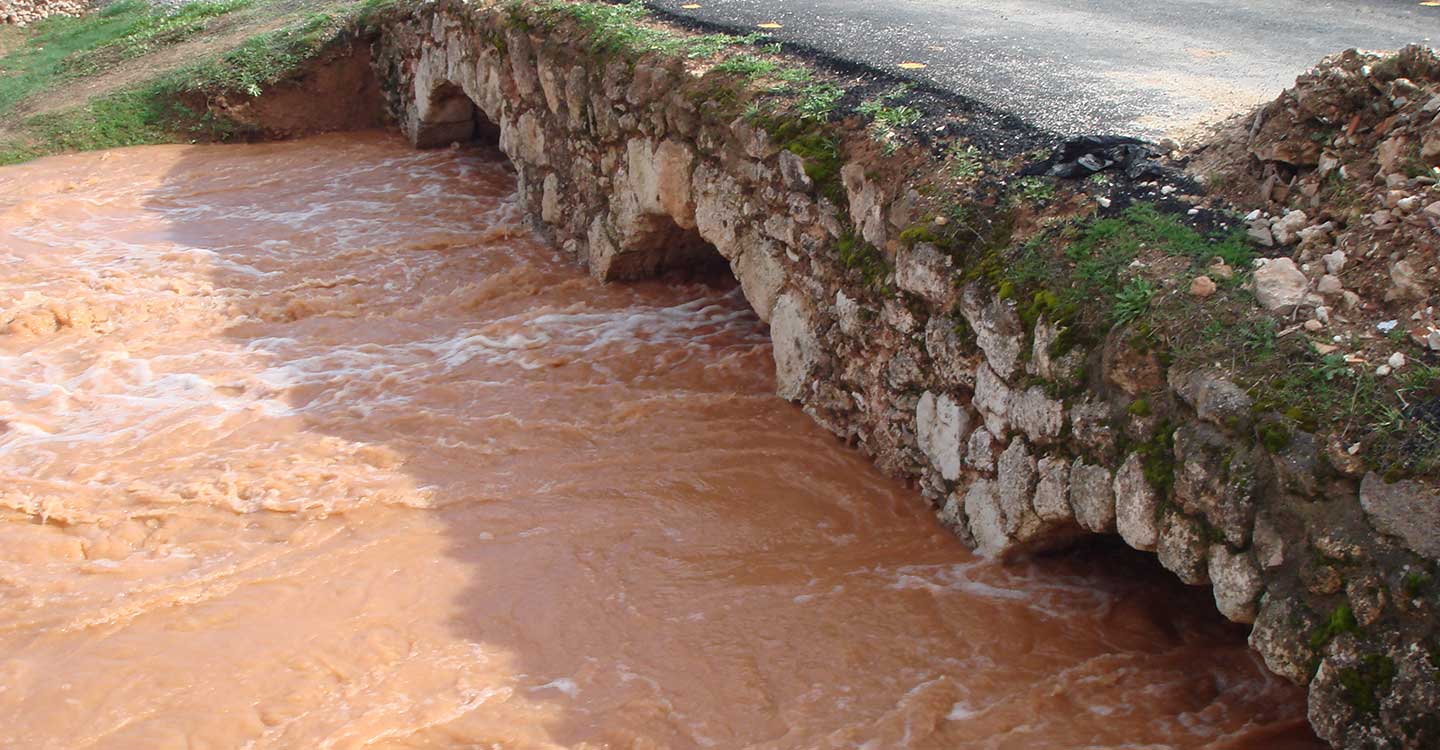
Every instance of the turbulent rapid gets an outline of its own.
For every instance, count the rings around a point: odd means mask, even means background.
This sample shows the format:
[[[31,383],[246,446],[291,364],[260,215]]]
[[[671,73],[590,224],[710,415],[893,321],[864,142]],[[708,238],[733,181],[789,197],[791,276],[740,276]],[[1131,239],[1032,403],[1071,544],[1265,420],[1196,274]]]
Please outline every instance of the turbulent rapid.
[[[62,157],[0,170],[0,728],[0,747],[19,750],[313,748],[843,748],[1312,747],[1300,691],[1266,673],[1201,589],[1186,590],[1139,556],[1103,547],[1007,567],[973,557],[934,521],[923,502],[774,395],[769,338],[731,283],[690,278],[603,286],[526,231],[502,157],[488,150],[413,152],[393,135],[365,134],[270,145],[142,148]]]

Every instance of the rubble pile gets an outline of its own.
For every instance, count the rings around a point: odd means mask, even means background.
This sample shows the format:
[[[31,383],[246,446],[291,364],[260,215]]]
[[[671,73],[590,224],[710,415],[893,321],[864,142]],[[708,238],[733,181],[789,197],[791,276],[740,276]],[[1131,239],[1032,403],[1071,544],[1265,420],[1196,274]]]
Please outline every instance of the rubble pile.
[[[1316,344],[1323,350],[1345,349],[1344,355],[1381,370],[1395,353],[1396,330],[1425,351],[1440,352],[1440,326],[1435,309],[1440,280],[1440,108],[1440,57],[1430,48],[1414,46],[1385,57],[1351,50],[1331,57],[1297,79],[1295,86],[1249,118],[1230,124],[1218,141],[1200,149],[1196,165],[1217,192],[1237,205],[1255,208],[1246,218],[1251,238],[1293,261],[1299,273],[1273,273],[1288,288],[1300,284],[1299,294],[1267,295],[1289,303],[1302,302],[1308,331],[1330,340]]]
[[[87,11],[91,5],[87,0],[0,0],[0,24],[24,26],[54,15],[63,15],[78,16]]]

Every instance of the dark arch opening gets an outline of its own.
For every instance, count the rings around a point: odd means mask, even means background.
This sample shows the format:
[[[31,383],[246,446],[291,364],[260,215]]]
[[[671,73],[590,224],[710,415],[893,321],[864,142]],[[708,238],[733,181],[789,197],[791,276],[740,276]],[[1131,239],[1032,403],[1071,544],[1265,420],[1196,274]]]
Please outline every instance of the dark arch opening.
[[[601,277],[608,280],[634,280],[664,275],[674,278],[690,278],[697,279],[732,275],[730,263],[722,256],[714,245],[703,239],[696,228],[683,228],[667,214],[648,214],[638,220],[635,234],[614,258],[609,267],[601,270]]]
[[[431,148],[447,146],[453,143],[482,143],[488,145],[499,145],[500,128],[489,119],[458,85],[446,82],[431,93],[427,110],[423,112],[416,125],[414,143],[419,148]]]

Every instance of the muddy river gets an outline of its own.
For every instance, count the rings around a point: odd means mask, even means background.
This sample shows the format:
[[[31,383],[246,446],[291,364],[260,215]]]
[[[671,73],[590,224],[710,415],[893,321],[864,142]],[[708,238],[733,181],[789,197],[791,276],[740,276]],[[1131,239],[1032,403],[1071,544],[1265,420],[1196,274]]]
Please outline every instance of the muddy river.
[[[526,231],[504,160],[492,151],[413,152],[394,135],[365,134],[272,145],[144,148],[62,157],[0,170],[0,718],[0,747],[22,750],[339,748],[1311,748],[1301,691],[1264,672],[1240,630],[1218,619],[1206,589],[1185,589],[1145,558],[1102,546],[1006,568],[974,557],[936,524],[921,499],[774,396],[768,336],[731,283],[684,279],[602,286]]]

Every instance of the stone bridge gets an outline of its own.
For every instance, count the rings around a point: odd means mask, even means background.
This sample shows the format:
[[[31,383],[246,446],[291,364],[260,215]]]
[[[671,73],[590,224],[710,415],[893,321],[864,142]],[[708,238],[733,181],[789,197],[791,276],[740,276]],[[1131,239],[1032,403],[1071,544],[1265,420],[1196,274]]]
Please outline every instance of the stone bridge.
[[[1311,720],[1323,738],[1344,745],[1414,747],[1440,730],[1423,723],[1440,715],[1435,659],[1421,644],[1434,635],[1396,609],[1396,579],[1409,563],[1430,564],[1405,538],[1357,531],[1381,525],[1356,503],[1396,493],[1435,500],[1421,488],[1387,485],[1376,476],[1338,476],[1318,465],[1304,437],[1273,453],[1252,437],[1252,404],[1244,391],[1210,372],[1174,372],[1119,330],[1091,348],[1056,353],[1060,330],[1042,318],[1028,325],[1012,302],[972,281],[930,244],[903,242],[900,234],[920,221],[917,193],[879,150],[856,149],[834,164],[724,105],[738,84],[706,75],[680,55],[633,56],[596,49],[581,24],[538,14],[533,7],[443,2],[401,12],[383,22],[371,55],[390,113],[419,148],[480,140],[496,143],[515,165],[520,196],[540,232],[602,280],[642,279],[670,269],[729,266],[756,314],[771,326],[778,392],[842,439],[868,452],[882,469],[915,482],[945,525],[985,555],[1010,555],[1091,534],[1115,534],[1136,549],[1156,552],[1161,563],[1187,583],[1211,585],[1218,610],[1232,621],[1254,624],[1251,642],[1274,672],[1311,687]],[[879,256],[856,254],[861,244]]]

